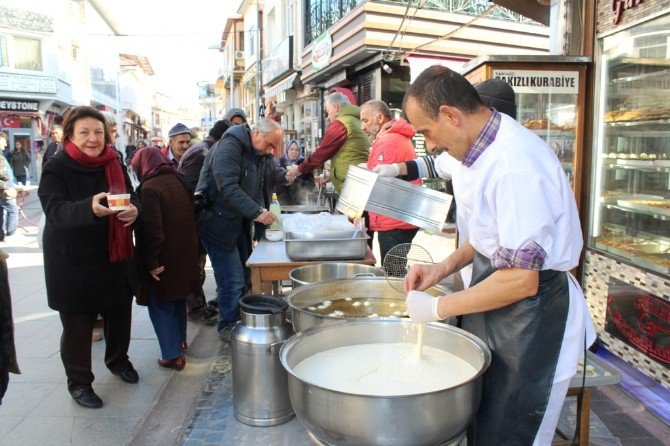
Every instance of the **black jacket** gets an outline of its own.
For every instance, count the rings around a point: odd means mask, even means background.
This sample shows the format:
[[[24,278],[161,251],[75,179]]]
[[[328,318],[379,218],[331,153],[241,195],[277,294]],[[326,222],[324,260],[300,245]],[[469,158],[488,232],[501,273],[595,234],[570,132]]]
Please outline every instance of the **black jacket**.
[[[206,154],[216,141],[208,135],[204,140],[190,147],[183,155],[179,163],[178,170],[181,172],[191,194],[193,194],[197,185]]]
[[[116,305],[129,302],[131,298],[132,279],[129,261],[110,264],[108,245],[108,217],[98,218],[92,213],[92,195],[109,190],[103,167],[91,169],[82,166],[74,161],[65,150],[61,150],[47,163],[41,177],[38,193],[46,218],[43,239],[44,267],[49,308],[66,313],[81,313],[98,311]],[[130,193],[132,203],[140,210],[141,206],[133,190],[124,166],[120,162],[126,182],[126,193]]]
[[[197,223],[200,237],[230,250],[235,246],[241,231],[250,231],[252,221],[261,214],[262,208],[269,209],[274,181],[284,181],[285,171],[276,168],[271,155],[258,155],[252,146],[250,129],[245,125],[239,125],[230,128],[216,144],[207,153],[196,191],[205,191],[212,201],[212,205],[198,215]]]

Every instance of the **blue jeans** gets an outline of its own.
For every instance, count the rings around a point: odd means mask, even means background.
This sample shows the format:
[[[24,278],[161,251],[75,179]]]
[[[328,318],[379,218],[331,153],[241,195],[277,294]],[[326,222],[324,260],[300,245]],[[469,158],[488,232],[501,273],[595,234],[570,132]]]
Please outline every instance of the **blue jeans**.
[[[180,299],[168,302],[158,302],[153,290],[150,293],[150,301],[148,307],[149,315],[158,339],[162,358],[166,360],[174,359],[183,355],[181,347],[181,343],[186,341],[186,328],[187,324],[186,309],[186,302],[185,298]]]
[[[217,286],[217,299],[220,317],[218,325],[219,332],[227,324],[236,322],[239,318],[239,307],[238,300],[245,294],[250,273],[246,263],[249,255],[248,248],[248,243],[244,230],[238,238],[237,245],[231,250],[227,250],[219,245],[203,238],[202,243],[209,256],[212,265]]]
[[[4,236],[9,236],[13,235],[17,228],[18,222],[18,206],[15,199],[7,200],[0,199],[0,220],[0,238],[4,238]],[[6,217],[4,214],[6,211]]]

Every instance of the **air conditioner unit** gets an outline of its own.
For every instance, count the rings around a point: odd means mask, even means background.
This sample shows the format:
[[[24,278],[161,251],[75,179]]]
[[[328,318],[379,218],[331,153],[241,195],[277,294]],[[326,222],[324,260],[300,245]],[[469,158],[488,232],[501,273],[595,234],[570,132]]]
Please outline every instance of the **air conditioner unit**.
[[[244,51],[235,51],[234,56],[236,60],[244,59],[245,57]]]

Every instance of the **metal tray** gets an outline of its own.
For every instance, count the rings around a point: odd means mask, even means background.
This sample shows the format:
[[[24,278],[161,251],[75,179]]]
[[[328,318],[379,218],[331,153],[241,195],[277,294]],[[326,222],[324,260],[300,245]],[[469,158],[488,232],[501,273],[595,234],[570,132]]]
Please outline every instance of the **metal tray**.
[[[367,241],[369,238],[365,231],[358,231],[354,239],[354,231],[325,231],[323,232],[285,232],[284,237],[287,257],[294,261],[331,260],[359,260],[365,257],[367,250]]]
[[[396,178],[378,177],[365,208],[366,210],[390,217],[419,227],[438,235],[442,230],[453,197],[447,194],[416,185]]]
[[[281,205],[281,213],[312,213],[329,212],[330,208],[326,206],[314,205]]]

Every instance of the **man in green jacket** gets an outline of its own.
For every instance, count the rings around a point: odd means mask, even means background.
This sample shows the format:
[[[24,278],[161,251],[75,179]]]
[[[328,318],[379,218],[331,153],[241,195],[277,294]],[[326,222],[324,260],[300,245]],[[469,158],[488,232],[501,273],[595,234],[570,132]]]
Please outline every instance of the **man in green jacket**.
[[[313,171],[327,161],[331,159],[330,179],[339,194],[350,165],[355,164],[366,163],[369,155],[370,141],[366,134],[361,130],[360,113],[359,107],[352,105],[347,97],[343,93],[336,92],[328,95],[325,100],[326,118],[331,121],[326,130],[320,146],[302,164],[288,168],[288,175],[293,177]]]

